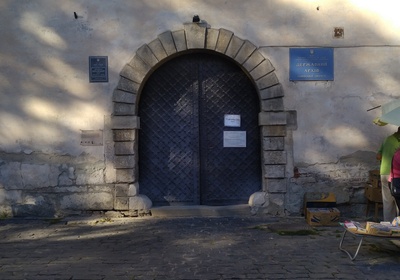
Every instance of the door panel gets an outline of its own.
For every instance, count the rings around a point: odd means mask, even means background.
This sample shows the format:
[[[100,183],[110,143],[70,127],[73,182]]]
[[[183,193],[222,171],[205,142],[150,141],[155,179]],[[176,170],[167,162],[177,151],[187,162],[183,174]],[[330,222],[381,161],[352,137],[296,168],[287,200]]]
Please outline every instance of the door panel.
[[[221,205],[247,202],[249,195],[261,189],[260,145],[258,121],[258,104],[257,95],[250,81],[236,65],[220,57],[207,54],[191,54],[176,58],[160,67],[148,80],[141,96],[139,113],[141,120],[141,129],[139,133],[139,170],[140,192],[149,196],[155,205],[172,204],[206,204]],[[246,148],[223,148],[223,134],[224,130],[235,130],[246,131]],[[224,127],[224,114],[235,114],[241,116],[241,128]]]

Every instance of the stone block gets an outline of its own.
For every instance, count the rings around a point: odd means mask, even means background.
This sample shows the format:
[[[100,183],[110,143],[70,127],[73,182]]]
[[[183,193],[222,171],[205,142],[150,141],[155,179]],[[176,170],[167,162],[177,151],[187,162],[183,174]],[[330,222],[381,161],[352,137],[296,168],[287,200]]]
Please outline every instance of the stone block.
[[[283,97],[284,95],[283,89],[281,84],[278,84],[264,89],[263,88],[260,92],[260,98],[263,100],[267,99],[271,99],[279,97]]]
[[[285,178],[285,165],[264,165],[264,177],[267,178]]]
[[[228,56],[232,58],[235,58],[238,53],[240,49],[243,46],[244,42],[245,41],[236,36],[232,36],[232,38],[229,44],[225,53]]]
[[[154,40],[148,44],[149,47],[154,55],[158,61],[160,61],[168,56],[160,40],[158,39],[156,39]]]
[[[283,179],[266,179],[267,183],[266,182],[267,188],[269,193],[286,193],[287,191],[287,181],[284,177]]]
[[[114,108],[113,113],[116,116],[134,116],[135,114],[135,104],[131,104],[121,103],[114,102],[113,105]]]
[[[273,164],[286,164],[286,152],[284,151],[264,151],[263,154],[264,164],[268,164],[266,165]]]
[[[134,168],[128,168],[124,169],[116,169],[116,179],[117,183],[131,183],[136,181],[136,173]]]
[[[115,187],[115,196],[118,197],[126,197],[128,196],[129,188],[129,184],[116,184]]]
[[[250,42],[246,40],[245,41],[243,45],[236,56],[236,59],[235,59],[239,64],[243,64],[251,55],[257,48],[255,45]]]
[[[57,186],[58,182],[58,178],[61,172],[58,169],[58,167],[45,164],[29,164],[21,163],[21,172],[22,182],[25,189],[32,189],[48,187],[53,186]]]
[[[283,111],[284,109],[283,98],[277,98],[275,99],[262,100],[261,103],[261,107],[262,111],[267,111],[265,112],[272,111]]]
[[[263,126],[262,129],[262,135],[266,137],[271,136],[269,137],[273,137],[282,136],[282,137],[286,136],[286,126],[284,125],[272,125],[270,126]]]
[[[139,184],[140,183],[136,182],[132,184],[129,184],[128,189],[128,196],[135,196],[139,195]]]
[[[189,23],[184,25],[184,27],[186,38],[187,48],[190,49],[204,49],[205,45],[206,32],[206,28],[196,23]]]
[[[128,155],[118,156],[119,155],[115,156],[115,168],[120,169],[134,168],[136,164],[136,159],[134,155]]]
[[[174,40],[171,32],[169,31],[168,31],[158,35],[158,37],[164,48],[168,56],[173,54],[176,53],[177,49],[176,51]]]
[[[76,184],[80,185],[91,184],[103,184],[105,183],[104,170],[104,164],[88,163],[85,167],[80,169],[76,169],[75,174],[76,172]]]
[[[113,93],[113,101],[116,102],[122,103],[135,104],[136,100],[136,94],[132,94],[132,93],[116,89]]]
[[[134,153],[134,142],[115,142],[115,155],[133,155]]]
[[[233,32],[224,29],[220,29],[219,31],[219,35],[218,37],[216,46],[215,51],[222,53],[225,53],[230,42],[232,35],[233,37]]]
[[[114,129],[139,129],[140,127],[140,118],[137,116],[112,116],[111,119],[111,128]]]
[[[120,130],[113,130],[113,138],[115,142],[124,141],[134,141],[136,138],[136,130],[134,129],[122,129]]]
[[[114,197],[111,191],[106,192],[95,192],[79,193],[75,193],[65,194],[61,197],[60,204],[61,209],[78,210],[112,210],[114,207]]]
[[[158,63],[159,61],[155,55],[153,53],[150,47],[146,44],[144,44],[136,51],[136,55],[138,55],[145,63],[151,67],[152,67]]]
[[[246,70],[250,72],[251,71],[257,67],[265,59],[261,53],[257,50],[250,55],[250,56],[243,64],[243,66]]]
[[[15,162],[8,162],[10,163],[5,163],[1,165],[0,172],[0,186],[4,187],[6,190],[15,189],[19,189],[23,188],[24,184],[22,177],[21,170],[21,163]]]
[[[129,210],[129,198],[127,197],[115,197],[114,208],[116,210]]]
[[[140,84],[127,79],[124,77],[120,77],[117,87],[117,89],[134,94],[135,94],[138,92],[140,85]],[[135,102],[136,100],[136,95],[135,97]]]
[[[254,80],[258,80],[259,79],[266,74],[270,73],[275,70],[275,69],[271,63],[268,59],[265,59],[252,70],[250,71],[250,75],[252,76]]]
[[[270,194],[269,196],[270,202],[267,208],[268,213],[273,215],[280,216],[285,216],[285,195],[283,194]]]
[[[185,34],[184,30],[180,30],[172,32],[172,34],[175,44],[177,51],[178,52],[182,51],[187,50],[187,48]]]
[[[129,210],[149,210],[152,206],[152,201],[145,195],[142,194],[137,196],[131,197],[129,197]]]
[[[263,126],[266,125],[286,125],[287,120],[286,113],[284,112],[262,112],[260,113],[259,114],[259,125]]]
[[[206,44],[206,48],[211,50],[215,50],[218,38],[219,32],[219,30],[215,29],[207,29]]]
[[[274,72],[272,72],[264,76],[258,80],[257,79],[256,83],[258,87],[258,88],[263,89],[271,87],[275,85],[279,84],[279,81]]]
[[[150,70],[151,66],[147,64],[137,55],[135,55],[128,65],[125,66],[122,70],[120,74],[120,76],[125,77],[139,84],[141,84],[141,83],[146,75]]]
[[[274,151],[278,150],[283,151],[284,149],[284,137],[264,137],[263,140],[263,149],[266,151]]]

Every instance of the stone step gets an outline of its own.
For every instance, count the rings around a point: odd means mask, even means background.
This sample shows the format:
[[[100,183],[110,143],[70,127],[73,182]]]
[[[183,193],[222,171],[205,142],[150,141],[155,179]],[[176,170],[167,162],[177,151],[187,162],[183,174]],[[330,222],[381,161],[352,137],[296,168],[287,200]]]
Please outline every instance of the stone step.
[[[152,217],[219,217],[242,216],[252,216],[249,205],[247,204],[243,204],[241,205],[219,206],[193,205],[187,206],[166,206],[154,207],[150,209]]]

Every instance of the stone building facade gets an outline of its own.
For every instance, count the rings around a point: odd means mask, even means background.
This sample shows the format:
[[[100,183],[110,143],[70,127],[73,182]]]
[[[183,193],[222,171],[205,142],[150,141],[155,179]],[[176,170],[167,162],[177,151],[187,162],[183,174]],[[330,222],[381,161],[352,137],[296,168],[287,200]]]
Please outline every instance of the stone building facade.
[[[166,204],[213,204],[216,195],[219,205],[251,202],[263,213],[275,215],[298,215],[302,213],[304,193],[319,191],[335,193],[339,207],[344,215],[362,215],[365,211],[364,185],[369,171],[379,166],[374,157],[382,139],[394,129],[389,126],[376,128],[371,120],[380,114],[380,109],[366,111],[397,98],[400,55],[397,17],[376,8],[377,4],[342,1],[326,1],[323,5],[312,1],[277,1],[267,0],[250,2],[236,1],[161,1],[98,1],[92,4],[81,1],[65,1],[61,5],[51,1],[20,3],[5,1],[2,5],[8,14],[1,21],[0,33],[7,39],[0,47],[1,61],[0,94],[2,102],[0,116],[0,215],[5,216],[43,216],[64,215],[86,211],[119,211],[125,213],[148,211],[157,204],[152,195],[166,197]],[[227,157],[218,164],[224,167],[217,176],[226,181],[249,161],[259,162],[259,166],[251,167],[234,180],[238,185],[211,182],[213,177],[204,176],[203,160],[209,160],[213,144],[204,149],[205,158],[195,152],[182,160],[171,147],[167,163],[160,155],[152,169],[147,169],[145,147],[144,134],[148,129],[149,118],[144,120],[144,97],[158,92],[160,87],[151,87],[162,68],[174,69],[197,55],[211,61],[210,68],[232,69],[236,76],[248,86],[221,90],[224,78],[215,78],[212,85],[204,77],[202,90],[217,95],[225,91],[249,92],[257,101],[248,117],[255,117],[258,129],[254,136],[240,139],[239,146],[251,140],[257,154],[241,154],[236,158]],[[289,50],[293,48],[332,48],[334,52],[334,79],[329,81],[293,81],[289,79]],[[186,161],[199,167],[191,179],[196,187],[187,190],[174,180],[185,172],[175,171],[173,178],[165,177],[155,190],[148,190],[147,174],[154,174],[155,178],[168,167],[177,168]],[[89,78],[88,57],[108,57],[108,78],[106,82],[92,83]],[[177,104],[197,118],[199,109],[211,114],[215,110],[196,105],[198,100],[188,100],[181,94]],[[248,136],[251,131],[240,124],[239,128],[218,127],[219,142],[224,131],[246,132]],[[169,103],[162,104],[157,99],[146,107],[165,111]],[[205,196],[197,181],[205,181],[212,190]],[[200,134],[193,145],[201,150],[204,133]],[[223,109],[244,121],[246,112],[235,114],[234,110]],[[187,192],[193,192],[194,200],[186,199]],[[197,13],[201,18],[194,22],[191,18]],[[218,104],[229,103],[225,96]],[[369,18],[375,18],[375,26],[370,24]],[[169,119],[170,111],[160,117]],[[232,154],[245,149],[235,148]],[[239,104],[247,103],[246,96]]]

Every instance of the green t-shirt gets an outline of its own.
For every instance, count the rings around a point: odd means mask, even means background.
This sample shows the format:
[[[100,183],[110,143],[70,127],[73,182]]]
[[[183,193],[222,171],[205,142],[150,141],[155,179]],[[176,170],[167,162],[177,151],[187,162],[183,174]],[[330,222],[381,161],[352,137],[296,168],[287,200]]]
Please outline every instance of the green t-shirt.
[[[398,148],[400,148],[400,133],[397,132],[387,137],[382,144],[378,152],[382,155],[382,158],[380,168],[380,174],[383,175],[390,175],[391,163],[393,155]]]

